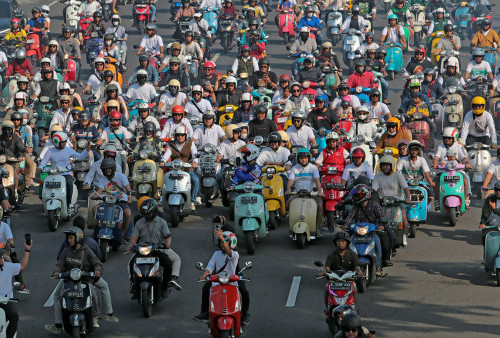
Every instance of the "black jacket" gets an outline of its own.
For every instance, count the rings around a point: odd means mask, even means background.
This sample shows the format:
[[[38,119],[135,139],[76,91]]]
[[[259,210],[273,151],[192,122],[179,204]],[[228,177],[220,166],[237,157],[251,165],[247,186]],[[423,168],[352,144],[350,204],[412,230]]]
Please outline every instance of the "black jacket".
[[[262,121],[256,118],[252,120],[251,120],[248,125],[249,129],[248,136],[250,137],[261,136],[266,139],[272,131],[277,131],[277,127],[275,123],[271,120],[267,118],[266,119]]]
[[[7,140],[4,134],[0,135],[0,155],[5,155],[8,157],[14,157],[19,158],[17,157],[23,156],[26,150],[25,146],[21,138],[18,136],[14,134],[12,139],[11,140]]]

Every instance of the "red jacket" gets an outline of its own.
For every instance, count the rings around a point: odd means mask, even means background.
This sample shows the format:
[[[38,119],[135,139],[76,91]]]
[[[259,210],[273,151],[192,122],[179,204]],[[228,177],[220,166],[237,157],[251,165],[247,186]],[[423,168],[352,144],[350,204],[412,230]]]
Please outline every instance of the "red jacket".
[[[351,88],[356,88],[354,87],[360,86],[368,88],[378,88],[378,83],[374,84],[373,82],[375,78],[375,76],[370,72],[366,71],[361,74],[360,74],[356,72],[350,75],[347,81],[347,85]]]
[[[345,161],[344,154],[344,150],[345,150],[342,146],[338,146],[336,151],[334,152],[333,152],[327,148],[326,147],[323,151],[323,158],[322,171],[327,169],[330,166],[336,166],[339,173],[344,171]]]
[[[25,76],[26,76],[26,72],[28,71],[31,76],[34,76],[33,68],[29,59],[25,57],[24,62],[20,63],[17,59],[14,59],[10,64],[7,70],[6,75],[7,76],[18,74]]]
[[[250,46],[251,50],[250,55],[254,57],[258,60],[266,56],[265,55],[266,43],[264,42],[256,42]]]

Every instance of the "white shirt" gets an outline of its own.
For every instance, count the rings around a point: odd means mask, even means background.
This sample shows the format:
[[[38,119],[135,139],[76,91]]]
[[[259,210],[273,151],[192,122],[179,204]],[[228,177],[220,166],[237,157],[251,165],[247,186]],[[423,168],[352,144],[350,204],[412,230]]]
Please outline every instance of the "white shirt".
[[[222,1],[220,0],[203,0],[200,5],[200,8],[216,7],[216,8],[221,9],[222,5]]]
[[[252,56],[250,56],[244,60],[247,61],[251,58],[252,60],[253,67],[253,71],[255,72],[259,70],[258,62],[256,58]],[[237,57],[233,63],[232,67],[231,68],[233,74],[237,75],[237,73],[239,62],[240,57]]]
[[[70,171],[71,169],[70,157],[74,157],[80,160],[85,159],[88,155],[87,149],[80,153],[76,152],[74,149],[66,147],[64,149],[60,150],[54,147],[49,149],[43,159],[39,165],[39,169],[43,169],[47,164],[50,161],[52,165],[57,165],[60,167],[66,168]],[[71,171],[67,172],[61,174],[65,175],[72,175]]]
[[[107,143],[114,144],[118,150],[123,150],[123,146],[119,140],[119,139],[124,143],[132,137],[130,133],[125,127],[121,126],[119,128],[115,130],[111,130],[111,128],[110,127],[106,127],[101,134],[100,139],[102,139]]]
[[[93,15],[93,13],[101,8],[100,2],[95,0],[91,3],[90,3],[86,1],[81,4],[79,9],[78,12],[80,14],[85,14],[86,11],[90,11],[91,15]]]
[[[290,155],[290,151],[284,147],[279,147],[276,152],[270,147],[265,147],[262,151],[256,161],[259,166],[263,166],[265,162],[266,163],[275,163],[281,165],[279,166],[284,166],[285,164],[290,162],[288,158]]]
[[[3,222],[1,222],[0,225],[0,243],[5,245],[6,244],[8,239],[12,239],[13,237],[13,235],[9,225],[7,223]],[[2,296],[1,293],[0,296]]]
[[[369,141],[373,141],[377,132],[378,127],[377,126],[375,122],[371,121],[370,121],[366,123],[359,123],[356,121],[354,121],[347,135],[351,138],[358,135],[362,135],[371,140]]]
[[[365,162],[364,162],[358,167],[353,163],[350,164],[345,167],[343,172],[342,179],[346,181],[346,185],[349,185],[353,181],[359,177],[362,176],[366,176],[368,179],[372,180],[374,179],[374,175],[372,170],[370,166]]]
[[[202,118],[203,114],[207,113],[208,112],[213,112],[213,108],[209,101],[205,99],[201,98],[200,102],[196,102],[196,106],[194,105],[193,100],[189,100],[186,104],[185,107],[185,111],[188,117],[195,116],[201,118]],[[198,106],[199,110],[195,107]],[[201,114],[200,112],[201,109]]]
[[[101,158],[101,159],[93,163],[89,170],[89,171],[86,176],[84,182],[84,184],[91,186],[94,181],[96,185],[104,178],[104,176],[100,167],[101,163],[102,165],[103,158]],[[123,172],[121,166],[121,161],[115,161],[116,165],[116,172],[122,173]]]
[[[127,178],[124,174],[119,172],[115,172],[115,174],[112,180],[114,182],[120,187],[122,191],[115,186],[109,179],[104,176],[102,178],[98,183],[98,187],[103,189],[106,193],[111,195],[116,196],[122,201],[128,201],[128,196],[127,196],[125,187],[130,184]]]
[[[18,275],[21,270],[21,263],[16,263],[4,262],[3,269],[0,273],[0,295],[8,297],[13,299],[13,290],[12,283],[13,277]]]
[[[33,78],[34,81],[38,84],[42,79],[42,75],[40,69],[35,75]],[[57,74],[54,70],[53,72],[53,77],[51,78],[58,80]],[[58,83],[58,89],[59,87],[60,83],[59,85]]]
[[[194,33],[199,31],[202,35],[206,34],[209,37],[211,37],[211,34],[208,22],[203,18],[198,22],[194,18],[190,20],[189,24],[190,30]]]
[[[497,143],[497,137],[495,129],[494,121],[492,116],[489,112],[485,110],[481,116],[474,118],[473,112],[469,111],[464,118],[463,125],[461,133],[461,137],[464,141],[469,134],[473,136],[481,137],[482,136],[490,136],[492,145]],[[478,127],[479,124],[481,127]],[[482,127],[484,130],[481,130]]]
[[[188,119],[184,117],[180,122],[181,123],[175,123],[173,119],[174,118],[169,118],[166,122],[160,136],[161,139],[168,137],[173,138],[175,135],[175,129],[180,126],[185,126],[187,130],[187,136],[188,138],[192,138],[193,134],[193,129]]]
[[[417,161],[412,161],[409,156],[404,156],[406,157],[399,158],[397,162],[397,170],[401,170],[404,173],[424,174],[425,172],[429,172],[430,170],[428,165],[426,161],[423,157],[418,156],[416,160]]]
[[[345,31],[349,29],[352,17],[353,16],[349,16],[343,23],[341,27],[342,31]],[[366,24],[364,19],[360,14],[358,17],[359,29],[362,33],[366,27]]]
[[[374,49],[376,50],[380,48],[380,47],[377,43],[373,42],[372,43],[368,45],[369,44],[363,43],[360,48],[361,55],[366,55],[367,50],[370,49]]]
[[[157,34],[156,34],[151,38],[150,39],[149,35],[144,35],[139,46],[143,48],[143,51],[147,52],[151,52],[155,54],[160,54],[161,52],[160,47],[164,47],[163,42],[162,37]]]
[[[185,93],[183,92],[178,92],[177,96],[173,96],[168,92],[164,94],[163,94],[160,99],[160,103],[163,103],[164,105],[161,110],[162,112],[164,111],[171,110],[173,106],[178,105],[182,105],[180,106],[184,107],[187,97]]]
[[[215,273],[219,271],[225,264],[226,266],[221,272],[223,271],[233,275],[237,274],[236,273],[236,268],[238,263],[239,257],[239,252],[231,250],[232,254],[230,257],[221,251],[216,251],[211,258],[207,265],[206,269],[210,271],[210,273]],[[227,260],[227,265],[226,263]]]
[[[382,36],[387,36],[386,41],[386,43],[400,43],[400,37],[405,37],[405,35],[404,30],[402,26],[399,26],[399,35],[398,35],[396,27],[391,27],[390,31],[388,36],[387,37],[388,31],[388,27],[384,27],[383,31],[382,32]]]
[[[71,127],[76,124],[71,114],[69,113],[70,109],[69,108],[68,113],[64,113],[61,109],[57,109],[54,113],[53,117],[51,121],[50,126],[51,127],[56,124],[60,125],[68,135],[71,131]]]
[[[388,107],[385,103],[379,102],[377,102],[376,107],[372,105],[371,101],[369,101],[364,104],[364,106],[368,107],[368,108],[370,112],[369,117],[370,119],[374,118],[383,119],[386,115],[390,113],[390,111]]]
[[[150,103],[157,93],[154,87],[150,83],[146,83],[142,86],[141,86],[137,83],[136,83],[129,87],[126,96],[130,98],[131,101],[137,100],[141,100],[145,102]]]
[[[486,77],[487,74],[492,72],[490,64],[484,60],[479,64],[474,60],[473,60],[467,65],[466,72],[469,72],[471,77],[473,78],[482,77]]]
[[[228,159],[232,156],[239,157],[241,158],[244,155],[236,150],[242,147],[246,144],[243,140],[239,139],[237,141],[233,142],[229,140],[224,140],[220,145],[219,149],[219,153],[222,157],[224,159]],[[257,163],[259,164],[258,160],[257,158]]]
[[[54,146],[52,143],[51,139],[48,139],[43,146],[43,148],[41,152],[40,153],[39,158],[41,161],[50,149],[54,148]],[[66,144],[66,147],[71,148],[73,148],[73,146],[69,139],[68,140]]]
[[[292,167],[290,171],[289,179],[294,181],[295,191],[306,190],[310,193],[314,187],[316,187],[314,179],[320,179],[319,171],[317,167],[311,163],[307,163],[309,164],[304,168],[301,164],[297,164]]]
[[[197,163],[198,162],[198,158],[196,157],[197,151],[197,150],[195,145],[193,141],[191,144],[191,160],[193,163]],[[172,154],[172,151],[169,145],[166,150],[161,159],[161,161],[167,163],[170,158]],[[180,143],[176,142],[175,145],[178,150],[182,150],[183,147],[178,144]]]
[[[438,145],[438,148],[436,154],[436,158],[438,158],[442,160],[446,160],[447,156],[446,155],[448,149],[453,149],[455,152],[457,160],[461,162],[463,159],[468,157],[467,151],[466,150],[460,143],[456,142],[454,142],[452,146],[448,148],[442,143]]]
[[[488,173],[492,173],[493,174],[492,179],[490,183],[490,187],[492,187],[495,185],[496,181],[500,180],[500,161],[498,160],[494,160],[490,165],[487,171]]]
[[[159,123],[157,119],[155,117],[151,116],[147,116],[144,122],[143,121],[141,117],[139,117],[141,116],[137,117],[129,124],[128,129],[133,132],[131,133],[136,133],[138,128],[143,128],[143,127],[146,122],[150,122],[154,123],[156,128],[156,132],[155,135],[159,136],[161,132],[161,128]]]
[[[302,126],[299,130],[293,125],[286,130],[287,134],[288,134],[291,146],[301,145],[310,150],[311,144],[311,139],[315,139],[314,132],[312,128],[308,126]]]
[[[102,82],[97,76],[96,74],[92,74],[87,81],[87,85],[88,83],[91,87],[91,89],[93,92],[97,92]]]
[[[5,53],[2,51],[0,51],[0,69],[3,70],[3,66],[4,62],[8,61],[8,60]]]
[[[220,146],[220,139],[225,136],[225,134],[221,126],[213,124],[211,128],[206,129],[204,125],[202,125],[195,130],[193,134],[193,140],[199,140],[199,146],[203,147],[204,145],[209,143],[216,146]]]

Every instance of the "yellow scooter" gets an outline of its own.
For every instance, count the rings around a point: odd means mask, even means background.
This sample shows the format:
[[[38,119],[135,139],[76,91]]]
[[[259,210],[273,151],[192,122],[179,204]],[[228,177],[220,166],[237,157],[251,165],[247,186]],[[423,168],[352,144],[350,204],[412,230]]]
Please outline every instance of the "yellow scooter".
[[[385,147],[385,148],[379,150],[377,153],[379,156],[379,160],[377,161],[374,174],[377,175],[375,174],[381,173],[380,166],[380,160],[382,157],[386,155],[390,155],[394,157],[397,165],[397,160],[399,156],[399,152],[398,148],[389,147]],[[392,169],[396,172],[396,167]]]
[[[163,170],[155,161],[159,161],[161,155],[160,150],[153,146],[147,141],[141,141],[138,152],[133,153],[131,158],[134,163],[132,177],[133,190],[136,191],[138,199],[143,196],[151,197],[157,200],[160,200],[164,175]]]
[[[285,172],[285,168],[274,165],[269,165],[264,167],[262,171],[263,173],[261,180],[261,184],[263,185],[264,199],[269,211],[269,229],[276,229],[280,216],[283,217],[286,215],[286,210],[284,192],[284,183],[280,173]]]
[[[219,124],[222,128],[224,131],[226,127],[227,126],[232,123],[232,118],[233,120],[234,113],[238,108],[237,106],[231,105],[226,105],[224,106],[219,108]]]

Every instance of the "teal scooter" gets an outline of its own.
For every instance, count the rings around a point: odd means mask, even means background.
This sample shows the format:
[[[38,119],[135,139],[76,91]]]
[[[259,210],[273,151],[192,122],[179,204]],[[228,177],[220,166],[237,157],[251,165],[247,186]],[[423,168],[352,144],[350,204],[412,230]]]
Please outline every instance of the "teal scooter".
[[[411,204],[406,205],[406,209],[407,217],[409,224],[409,238],[416,238],[416,227],[420,224],[425,223],[427,218],[428,202],[428,192],[426,188],[427,184],[426,182],[422,181],[417,178],[409,177],[407,181],[410,192],[411,200]]]
[[[234,191],[243,193],[237,196],[234,203],[234,214],[236,233],[239,238],[244,237],[248,254],[252,256],[255,252],[255,244],[261,239],[267,236],[267,225],[269,221],[269,217],[268,208],[264,200],[264,196],[258,193],[262,191],[263,186],[249,182],[244,182],[246,183],[234,187]]]
[[[441,173],[439,184],[439,195],[440,211],[448,216],[451,226],[455,226],[457,222],[457,217],[465,213],[466,208],[465,203],[465,186],[464,179],[460,171],[464,170],[465,166],[459,163],[449,162],[438,167],[438,173]]]
[[[483,232],[487,230],[490,231],[485,235],[484,252],[484,262],[485,270],[493,275],[496,279],[497,286],[500,286],[500,226],[497,224],[493,225],[490,225],[485,228],[483,228]]]

